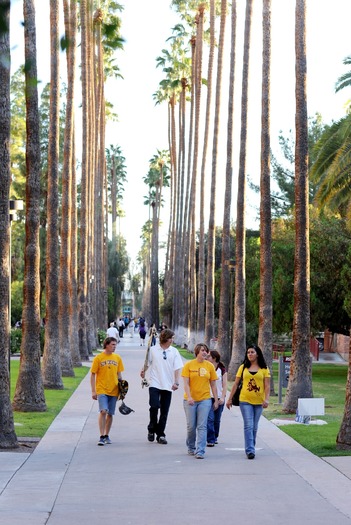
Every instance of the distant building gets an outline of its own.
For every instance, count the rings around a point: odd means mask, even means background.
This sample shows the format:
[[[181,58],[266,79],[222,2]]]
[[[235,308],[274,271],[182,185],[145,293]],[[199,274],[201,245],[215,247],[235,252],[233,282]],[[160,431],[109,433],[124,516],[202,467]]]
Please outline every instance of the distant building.
[[[133,296],[132,292],[128,291],[123,291],[122,294],[122,316],[132,317],[133,313]]]

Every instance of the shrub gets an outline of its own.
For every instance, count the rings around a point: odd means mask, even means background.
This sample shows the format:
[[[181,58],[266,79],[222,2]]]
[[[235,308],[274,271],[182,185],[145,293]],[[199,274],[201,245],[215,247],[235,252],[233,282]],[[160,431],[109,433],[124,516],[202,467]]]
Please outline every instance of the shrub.
[[[104,339],[106,338],[106,331],[101,329],[98,329],[97,333],[97,337],[99,345],[99,347],[102,347]]]
[[[11,354],[18,353],[20,352],[22,339],[22,329],[18,328],[17,330],[16,328],[11,330],[10,339],[10,348]],[[40,346],[41,354],[42,356],[44,351],[45,335],[45,330],[42,326],[42,328],[40,328]]]
[[[11,354],[18,353],[20,352],[22,337],[22,329],[18,328],[16,328],[11,330],[10,337],[10,348]]]

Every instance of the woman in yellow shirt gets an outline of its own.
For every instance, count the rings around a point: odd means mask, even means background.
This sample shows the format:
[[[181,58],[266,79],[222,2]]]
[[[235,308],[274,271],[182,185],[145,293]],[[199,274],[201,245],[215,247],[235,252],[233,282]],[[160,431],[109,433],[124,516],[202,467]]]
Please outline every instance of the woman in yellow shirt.
[[[184,380],[184,407],[187,423],[187,437],[186,442],[188,449],[188,454],[194,456],[198,459],[204,459],[207,435],[207,425],[208,415],[212,405],[211,394],[211,389],[214,400],[213,407],[215,411],[218,407],[218,397],[216,384],[217,376],[214,366],[206,359],[209,352],[207,345],[201,343],[196,345],[194,351],[196,358],[185,363],[182,372],[182,376]]]
[[[232,405],[232,399],[242,377],[242,388],[240,393],[239,402],[240,410],[243,418],[244,426],[245,450],[248,459],[255,459],[255,448],[258,423],[264,407],[268,407],[270,391],[270,372],[267,366],[261,349],[255,345],[250,345],[246,352],[244,361],[238,370],[226,405],[229,410]]]

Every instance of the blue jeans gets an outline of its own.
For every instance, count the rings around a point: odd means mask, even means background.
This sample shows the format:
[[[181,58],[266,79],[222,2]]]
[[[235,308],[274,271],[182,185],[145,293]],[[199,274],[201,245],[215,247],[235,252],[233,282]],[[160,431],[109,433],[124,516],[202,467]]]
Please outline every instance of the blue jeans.
[[[213,410],[214,399],[212,399],[212,403],[210,411],[208,416],[207,427],[207,443],[211,443],[213,444],[216,442],[219,435],[220,424],[222,413],[224,408],[224,404],[218,406],[217,410]]]
[[[188,450],[193,452],[197,455],[204,456],[207,436],[207,424],[208,416],[212,403],[211,399],[207,399],[194,403],[194,405],[189,405],[188,401],[184,399],[183,404],[187,422],[187,436],[186,443]]]
[[[240,408],[243,419],[244,424],[244,428],[245,450],[246,454],[253,453],[255,454],[256,436],[257,435],[258,423],[263,410],[263,405],[255,405],[245,402],[240,402]]]
[[[153,387],[149,387],[149,403],[150,407],[149,411],[150,415],[150,419],[148,427],[148,433],[155,433],[158,438],[165,435],[165,430],[170,406],[172,397],[172,391],[163,390]]]

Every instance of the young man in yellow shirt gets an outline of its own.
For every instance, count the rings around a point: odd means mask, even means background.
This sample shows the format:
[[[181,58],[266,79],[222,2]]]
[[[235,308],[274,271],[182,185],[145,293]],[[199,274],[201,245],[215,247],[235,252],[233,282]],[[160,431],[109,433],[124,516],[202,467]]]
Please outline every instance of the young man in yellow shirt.
[[[116,405],[119,393],[118,380],[122,380],[122,374],[124,367],[122,359],[120,355],[114,353],[117,343],[116,337],[107,337],[103,343],[104,350],[94,358],[91,369],[91,380],[92,398],[99,401],[99,416],[98,421],[100,433],[100,438],[97,445],[101,446],[112,443],[109,436]]]

